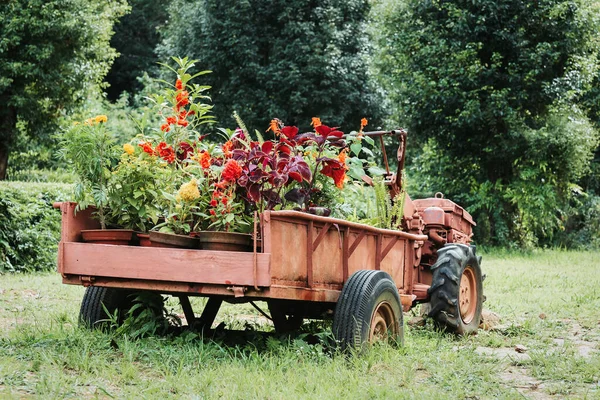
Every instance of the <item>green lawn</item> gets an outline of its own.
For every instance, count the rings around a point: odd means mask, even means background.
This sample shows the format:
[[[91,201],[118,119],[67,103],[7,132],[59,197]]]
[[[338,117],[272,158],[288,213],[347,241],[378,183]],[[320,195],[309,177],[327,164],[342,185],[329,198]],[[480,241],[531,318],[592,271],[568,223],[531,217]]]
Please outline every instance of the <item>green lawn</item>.
[[[225,333],[224,339],[210,340],[187,334],[176,337],[135,340],[78,328],[76,322],[83,288],[62,285],[57,274],[0,276],[0,398],[66,398],[162,398],[267,398],[278,399],[301,398],[506,398],[600,398],[600,259],[600,253],[545,251],[526,255],[504,254],[484,254],[482,267],[487,276],[485,283],[486,308],[502,316],[497,330],[479,332],[475,337],[459,338],[437,332],[429,325],[419,328],[406,327],[404,347],[378,345],[365,355],[348,357],[333,353],[325,343],[308,344],[304,336],[276,336],[257,333],[272,330],[252,307],[246,305],[225,307],[217,318],[235,329],[249,329],[244,334]],[[526,351],[520,354],[513,349],[517,345],[525,346]],[[180,312],[173,301],[174,312]],[[413,316],[405,314],[406,322]]]

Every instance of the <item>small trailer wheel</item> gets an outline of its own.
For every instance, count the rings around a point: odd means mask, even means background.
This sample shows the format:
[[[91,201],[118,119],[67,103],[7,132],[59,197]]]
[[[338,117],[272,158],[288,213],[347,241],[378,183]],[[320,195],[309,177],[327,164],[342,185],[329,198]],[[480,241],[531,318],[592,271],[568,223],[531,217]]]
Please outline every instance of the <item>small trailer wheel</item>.
[[[428,290],[431,308],[428,315],[435,320],[436,324],[445,330],[461,335],[468,335],[476,332],[480,322],[483,299],[483,292],[482,275],[480,265],[481,257],[476,256],[474,247],[461,244],[448,244],[438,250],[438,260],[431,268],[433,273],[431,286]]]
[[[361,270],[353,274],[344,285],[336,306],[333,324],[333,334],[343,348],[350,348],[361,349],[366,343],[393,340],[402,344],[403,338],[403,317],[400,298],[395,284],[389,274],[383,271],[371,270]]]
[[[91,329],[97,328],[106,329],[109,324],[109,317],[104,308],[112,315],[118,310],[117,314],[118,318],[117,322],[120,326],[125,319],[134,302],[134,298],[133,294],[137,291],[124,289],[91,286],[86,288],[84,296],[82,300],[79,317],[80,324]],[[162,303],[162,296],[160,300]]]

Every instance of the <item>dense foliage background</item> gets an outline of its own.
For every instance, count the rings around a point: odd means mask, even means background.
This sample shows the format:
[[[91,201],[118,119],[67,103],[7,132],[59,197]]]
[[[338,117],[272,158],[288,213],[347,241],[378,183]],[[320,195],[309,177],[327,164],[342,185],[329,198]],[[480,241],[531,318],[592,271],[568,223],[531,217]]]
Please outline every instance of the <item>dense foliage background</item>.
[[[533,2],[510,0],[405,0],[223,1],[205,0],[137,1],[37,1],[11,0],[0,4],[0,180],[10,152],[8,180],[68,181],[72,179],[56,159],[52,138],[71,117],[88,118],[90,111],[109,114],[110,128],[123,137],[134,136],[137,128],[129,117],[147,118],[144,95],[155,85],[149,76],[157,77],[157,61],[166,61],[170,55],[198,59],[197,70],[212,69],[204,82],[213,86],[211,94],[219,126],[236,128],[231,115],[236,110],[249,127],[263,131],[274,116],[307,130],[312,115],[349,130],[358,128],[359,119],[366,116],[371,122],[368,128],[406,126],[409,130],[408,180],[411,197],[429,196],[438,191],[469,209],[478,223],[475,239],[480,244],[520,247],[533,246],[600,247],[600,65],[600,2],[593,0],[544,0]],[[6,216],[6,202],[26,204],[33,196],[24,185],[0,190]],[[6,222],[0,229],[5,238],[12,227]],[[2,269],[8,268],[6,253]]]

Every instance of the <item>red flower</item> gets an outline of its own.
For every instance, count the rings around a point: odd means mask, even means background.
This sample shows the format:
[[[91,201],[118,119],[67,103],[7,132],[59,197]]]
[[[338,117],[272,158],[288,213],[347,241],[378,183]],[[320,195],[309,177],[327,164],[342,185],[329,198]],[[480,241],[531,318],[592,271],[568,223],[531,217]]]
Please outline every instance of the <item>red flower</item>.
[[[177,120],[175,117],[171,116],[172,117],[167,117],[166,119],[166,123],[170,125],[175,124]]]
[[[177,119],[177,124],[183,127],[187,127],[189,122],[184,119],[179,119],[178,121]]]
[[[183,85],[181,79],[177,79],[175,85],[177,90],[181,90],[183,89]]]
[[[170,146],[169,146],[164,142],[160,142],[155,151],[162,158],[169,163],[171,163],[176,160],[175,159],[175,153],[174,149]]]
[[[139,146],[142,147],[143,151],[153,156],[155,155],[155,152],[151,144],[147,142],[143,142],[145,143],[140,143]]]
[[[225,196],[224,195],[221,199],[221,203],[224,205],[227,205],[228,203],[228,198]]]
[[[242,173],[242,169],[240,165],[234,160],[229,160],[225,165],[222,174],[222,180],[229,182],[234,182],[240,177]]]
[[[164,123],[166,124],[161,125],[161,131],[165,132],[169,132],[170,130],[170,125],[168,123]]]
[[[210,210],[210,215],[216,215],[218,214],[214,211],[216,210]]]
[[[212,199],[210,202],[210,206],[215,207],[218,205],[218,201],[216,199]]]
[[[184,90],[177,94],[176,99],[177,104],[176,105],[177,109],[181,109],[180,108],[185,106],[185,105],[189,104],[189,95],[187,91]]]

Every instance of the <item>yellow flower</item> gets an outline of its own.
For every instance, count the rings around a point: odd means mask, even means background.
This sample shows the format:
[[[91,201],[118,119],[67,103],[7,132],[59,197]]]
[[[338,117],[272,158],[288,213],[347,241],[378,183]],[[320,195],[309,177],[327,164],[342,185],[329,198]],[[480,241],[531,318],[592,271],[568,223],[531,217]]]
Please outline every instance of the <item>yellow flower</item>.
[[[73,126],[76,126],[80,124],[80,122],[78,121],[74,121],[73,124]]]
[[[196,179],[194,178],[189,182],[181,185],[180,189],[179,189],[178,193],[183,201],[187,201],[190,202],[200,197],[199,189],[198,188]]]
[[[95,117],[95,121],[96,123],[107,122],[107,116],[105,115],[99,115]]]
[[[131,144],[127,143],[123,145],[123,148],[126,153],[130,155],[132,155],[135,151],[134,147]]]
[[[88,126],[93,126],[95,123],[96,122],[94,118],[89,118],[91,119],[87,119],[84,124]]]

